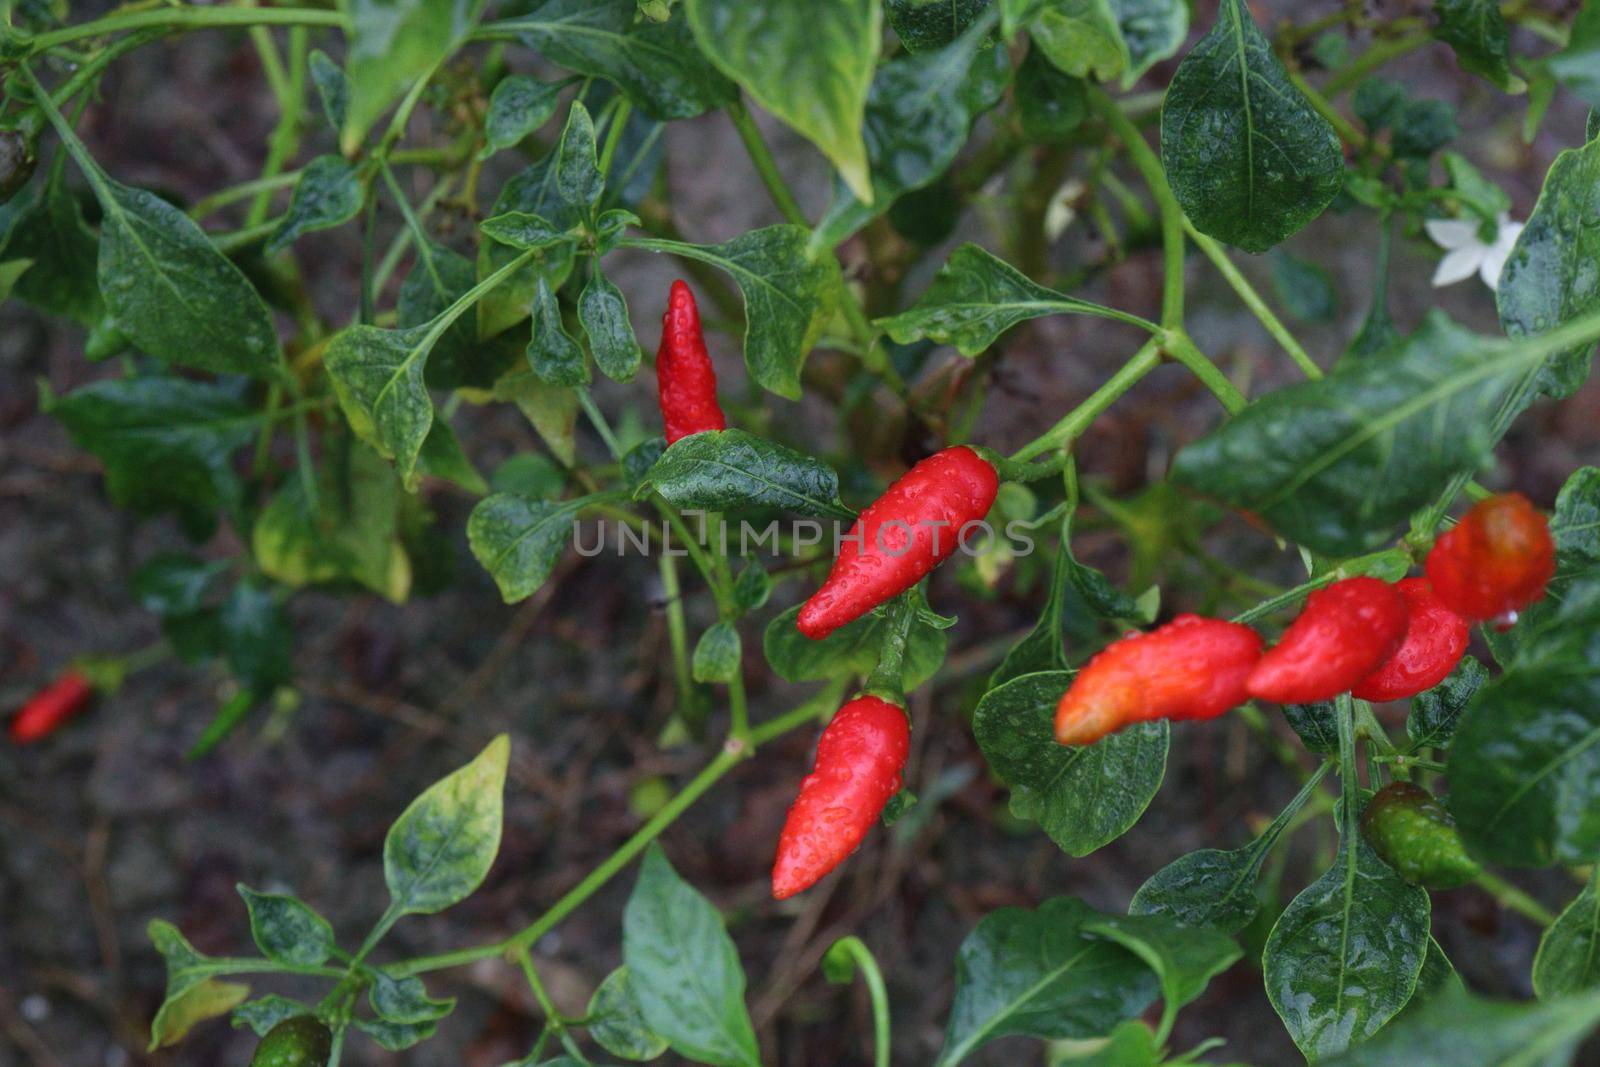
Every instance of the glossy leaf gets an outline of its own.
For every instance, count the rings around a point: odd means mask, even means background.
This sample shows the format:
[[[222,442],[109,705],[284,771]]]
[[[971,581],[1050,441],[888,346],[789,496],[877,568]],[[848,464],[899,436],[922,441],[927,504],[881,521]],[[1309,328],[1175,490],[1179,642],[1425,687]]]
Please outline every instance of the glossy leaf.
[[[75,443],[98,457],[104,466],[109,494],[117,504],[144,512],[176,510],[192,532],[203,534],[213,527],[218,509],[234,513],[242,504],[242,487],[231,461],[235,452],[255,438],[259,425],[257,415],[238,390],[228,386],[159,375],[97,381],[58,398],[45,396],[42,407],[64,424]]]
[[[633,328],[624,295],[601,271],[597,259],[593,265],[593,272],[578,299],[578,314],[596,364],[606,376],[620,382],[630,381],[636,374],[642,361],[642,352]]]
[[[402,480],[408,487],[414,486],[419,455],[434,421],[434,408],[426,387],[425,372],[427,359],[436,338],[432,327],[416,327],[393,330],[358,324],[339,333],[328,343],[324,357],[338,400],[352,429],[383,456],[394,461]]]
[[[553,178],[556,198],[568,209],[569,214],[587,220],[591,218],[604,190],[604,178],[599,169],[595,132],[591,116],[581,101],[574,101],[570,108],[567,121],[555,151]]]
[[[1033,911],[1007,907],[989,913],[963,942],[956,960],[956,991],[938,1067],[953,1067],[989,1040],[1016,1033],[1048,1038],[1087,1038],[1107,1035],[1119,1022],[1139,1016],[1155,999],[1160,988],[1155,974],[1137,955],[1110,941],[1086,937],[1085,925],[1102,917],[1074,898],[1058,897],[1046,901]]]
[[[1120,32],[1129,54],[1129,63],[1122,79],[1123,88],[1129,88],[1155,64],[1174,55],[1186,39],[1189,27],[1189,5],[1183,0],[1110,0],[1109,5],[1116,17]]]
[[[1553,1000],[1600,987],[1600,864],[1596,864],[1585,888],[1544,932],[1533,964],[1532,981],[1535,992],[1541,1000]]]
[[[1242,848],[1231,850],[1203,849],[1183,855],[1152,875],[1135,894],[1129,906],[1129,915],[1163,915],[1187,926],[1210,927],[1229,934],[1237,933],[1253,922],[1260,905],[1256,887],[1263,864],[1291,820],[1303,806],[1315,784],[1308,784],[1256,839]]]
[[[1060,143],[1068,139],[1086,118],[1088,111],[1087,89],[1083,80],[1064,74],[1035,50],[1030,50],[1016,72],[1013,98],[1019,124],[1025,135],[1032,141],[1044,143]]]
[[[1338,747],[1337,728],[1333,701],[1320,701],[1309,704],[1284,705],[1283,710],[1285,718],[1309,752],[1327,754],[1336,752]]]
[[[1294,87],[1241,0],[1222,0],[1214,27],[1185,57],[1166,92],[1161,125],[1162,159],[1174,192],[1188,217],[1200,231],[1251,252],[1265,251],[1316,218],[1341,189],[1344,169],[1340,141],[1331,126]]]
[[[684,0],[686,15],[700,48],[724,73],[742,86],[759,104],[815,144],[834,165],[848,186],[865,202],[873,199],[867,172],[867,152],[862,136],[864,105],[881,45],[881,8],[875,0],[832,0],[824,4],[753,4],[738,0]]]
[[[973,732],[993,772],[1012,789],[1011,812],[1018,817],[1036,822],[1062,849],[1074,856],[1086,855],[1120,836],[1142,816],[1164,775],[1170,727],[1165,720],[1136,724],[1087,746],[1065,746],[1055,743],[1053,726],[1056,704],[1071,682],[1071,671],[1045,671],[1019,677],[985,693],[973,716]]]
[[[279,366],[278,340],[265,304],[241,271],[221,254],[187,214],[152,193],[102,179],[97,183],[103,211],[98,267],[100,290],[118,328],[140,351],[165,362],[216,372],[266,376]]]
[[[1415,747],[1443,747],[1451,744],[1460,717],[1473,696],[1488,680],[1488,671],[1472,655],[1464,656],[1451,675],[1437,686],[1414,697],[1406,722],[1407,735]]]
[[[326,920],[302,901],[289,895],[259,893],[240,883],[236,888],[248,908],[252,938],[265,957],[291,966],[312,967],[322,964],[335,951],[336,943],[332,929]]]
[[[1377,549],[1412,512],[1434,500],[1453,476],[1477,469],[1496,440],[1496,413],[1522,374],[1540,363],[1547,346],[1504,344],[1480,338],[1435,311],[1418,331],[1383,353],[1338,367],[1325,379],[1279,389],[1257,400],[1212,433],[1181,451],[1171,473],[1178,484],[1252,514],[1289,539],[1332,556],[1349,556]]]
[[[513,74],[505,77],[496,85],[491,96],[484,129],[485,145],[479,154],[480,158],[486,158],[498,151],[514,146],[543,126],[554,114],[559,104],[560,88],[525,75]]]
[[[471,289],[477,279],[474,264],[462,254],[429,240],[415,246],[416,260],[399,288],[396,306],[396,325],[402,329],[425,326]],[[479,343],[473,318],[464,315],[454,322],[435,344],[428,357],[424,374],[429,389],[450,389],[466,386],[488,389],[506,368],[495,356],[496,350],[493,345]]]
[[[1062,535],[1050,579],[1045,602],[1037,622],[1029,634],[1012,647],[987,681],[990,692],[1004,683],[1026,674],[1037,672],[1064,672],[1068,664],[1065,651],[1062,615],[1069,570],[1074,564],[1070,548],[1070,521],[1064,519],[1061,528]]]
[[[692,676],[696,682],[726,684],[738,675],[741,668],[741,645],[738,632],[732,623],[721,621],[709,628],[697,643],[692,657]]]
[[[1033,42],[1057,68],[1074,77],[1093,77],[1105,81],[1124,73],[1130,65],[1130,53],[1121,32],[1112,0],[1037,0],[1024,18]]]
[[[622,965],[610,973],[602,982],[590,999],[586,1013],[588,1031],[591,1038],[610,1054],[632,1061],[648,1061],[663,1055],[669,1047],[667,1041],[651,1030],[645,1022],[634,997],[627,967]]]
[[[1143,325],[1136,317],[1056,292],[1038,284],[980,246],[970,243],[961,245],[940,269],[928,290],[905,312],[876,322],[900,345],[926,339],[954,345],[963,356],[973,357],[991,346],[1005,331],[1023,321],[1053,314],[1085,314]]]
[[[1242,956],[1242,950],[1231,937],[1213,929],[1183,925],[1172,919],[1155,915],[1102,916],[1082,924],[1084,932],[1118,943],[1143,960],[1159,977],[1164,1002],[1163,1017],[1168,1026],[1180,1009],[1201,995],[1212,978],[1226,970]]]
[[[685,13],[675,12],[666,22],[636,21],[637,0],[548,0],[527,15],[496,23],[497,30],[515,34],[524,44],[556,64],[583,75],[608,80],[649,117],[662,121],[687,118],[734,101],[737,90],[716,70],[695,45]]]
[[[833,199],[817,226],[812,246],[831,250],[888,209],[901,194],[929,186],[949,169],[966,141],[973,121],[999,101],[1011,75],[1009,55],[1000,43],[989,41],[976,25],[951,44],[938,51],[900,57],[881,65],[873,79],[866,106],[864,134],[872,191],[869,203],[846,186],[836,182]]]
[[[101,318],[103,307],[97,272],[99,240],[86,224],[78,198],[57,181],[32,198],[25,193],[0,208],[0,248],[9,260],[28,263],[27,269],[16,274],[11,283],[14,296],[50,314],[69,317],[83,325],[93,325]]]
[[[503,792],[510,747],[509,737],[500,734],[470,763],[435,783],[413,801],[389,829],[384,846],[384,876],[391,898],[391,908],[398,914],[431,914],[446,909],[470,895],[485,878],[499,849],[503,815]]]
[[[1500,321],[1508,336],[1516,338],[1538,333],[1600,309],[1600,280],[1592,266],[1600,255],[1600,204],[1593,191],[1600,186],[1600,143],[1592,142],[1581,149],[1562,151],[1550,168],[1534,210],[1505,264],[1497,294]],[[1536,393],[1557,398],[1571,396],[1587,379],[1595,345],[1590,344],[1553,357],[1539,370]]]
[[[634,493],[637,498],[654,491],[679,509],[689,508],[716,511],[774,508],[819,517],[850,518],[840,499],[837,473],[821,460],[741,430],[697,432],[669,446]]]
[[[1522,86],[1510,71],[1507,25],[1495,0],[1435,0],[1434,11],[1437,21],[1433,30],[1434,36],[1448,44],[1455,53],[1457,62],[1462,69],[1482,76],[1503,90],[1511,91]]]
[[[341,147],[346,155],[352,155],[376,121],[408,90],[416,79],[427,75],[452,52],[474,23],[483,5],[475,0],[347,0],[345,7],[348,18],[346,68],[349,85],[348,111],[341,133]]]
[[[745,976],[733,944],[715,907],[676,874],[657,843],[646,850],[638,880],[623,915],[623,954],[633,998],[647,1027],[685,1058],[722,1067],[756,1067],[760,1062],[754,1030],[744,1002]]]
[[[1520,1003],[1484,999],[1459,988],[1447,989],[1392,1024],[1374,1038],[1324,1062],[1327,1067],[1453,1067],[1511,1067],[1515,1065],[1553,1065],[1569,1063],[1581,1040],[1600,1023],[1600,992],[1547,1003]]]
[[[774,672],[787,681],[802,682],[849,676],[865,677],[875,667],[883,640],[883,615],[874,613],[840,627],[821,640],[813,640],[800,633],[796,625],[799,605],[774,618],[764,631],[763,652]],[[908,692],[928,681],[944,661],[948,639],[943,631],[919,620],[912,623],[903,667],[902,686]]]
[[[1430,906],[1426,890],[1406,883],[1355,833],[1352,819],[1335,865],[1293,899],[1274,925],[1262,955],[1267,994],[1300,1050],[1312,1061],[1331,1056],[1371,1037],[1411,999],[1421,970],[1429,935]]]
[[[504,492],[488,496],[474,508],[467,525],[468,540],[473,554],[495,580],[505,601],[510,604],[525,599],[544,584],[570,540],[577,513],[589,503],[588,498],[564,501],[540,501]]]
[[[352,164],[339,155],[322,155],[307,163],[295,185],[290,204],[279,226],[264,246],[268,255],[283,250],[305,234],[336,227],[356,217],[362,209],[365,201],[370,168]]]
[[[523,234],[534,242],[527,245],[542,250],[533,260],[516,270],[500,287],[484,296],[477,306],[478,333],[481,338],[493,337],[528,317],[539,279],[544,278],[553,290],[559,288],[573,269],[575,244],[571,240],[554,238],[552,232],[565,232],[581,225],[584,220],[559,197],[556,179],[557,152],[549,152],[543,159],[513,176],[503,185],[489,214],[491,220],[514,221],[533,228]],[[480,244],[478,260],[479,277],[486,277],[515,258],[517,249],[500,243],[501,234],[491,233],[497,240]],[[531,217],[525,220],[507,219],[514,213]]]
[[[533,303],[532,336],[526,351],[527,361],[537,378],[549,385],[569,387],[588,384],[591,376],[582,347],[566,332],[558,302],[545,278],[539,277]]]
[[[913,53],[931,51],[943,48],[958,37],[989,7],[993,0],[885,0],[884,7],[890,25],[906,50]]]

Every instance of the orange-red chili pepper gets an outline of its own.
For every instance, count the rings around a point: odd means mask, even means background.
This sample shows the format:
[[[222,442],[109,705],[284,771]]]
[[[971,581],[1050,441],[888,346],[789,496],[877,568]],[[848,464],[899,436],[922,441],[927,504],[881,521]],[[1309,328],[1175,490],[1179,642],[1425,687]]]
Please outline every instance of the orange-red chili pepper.
[[[663,317],[663,332],[656,365],[660,406],[663,417],[666,440],[669,445],[686,436],[705,431],[725,429],[726,421],[717,399],[715,371],[708,353],[694,296],[685,281],[676,280],[671,287],[668,310]]]

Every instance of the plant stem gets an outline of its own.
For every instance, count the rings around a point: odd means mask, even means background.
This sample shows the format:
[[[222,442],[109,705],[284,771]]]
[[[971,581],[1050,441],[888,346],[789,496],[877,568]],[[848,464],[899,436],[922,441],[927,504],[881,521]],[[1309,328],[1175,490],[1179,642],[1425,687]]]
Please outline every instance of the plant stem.
[[[1336,73],[1325,83],[1323,91],[1329,98],[1334,97],[1363,79],[1372,71],[1393,60],[1425,46],[1433,40],[1432,36],[1427,30],[1401,37],[1376,43],[1342,70]]]
[[[151,9],[114,13],[103,18],[39,34],[31,40],[27,55],[31,56],[74,41],[132,30],[155,27],[189,29],[266,25],[313,26],[343,29],[348,24],[342,12],[300,8],[193,7]]]
[[[307,76],[306,52],[307,32],[303,26],[290,29],[290,54],[287,78],[280,67],[276,80],[270,76],[275,60],[269,62],[266,57],[277,55],[269,33],[264,27],[256,27],[251,30],[268,72],[280,109],[280,118],[271,136],[261,178],[269,179],[277,175],[298,150]],[[271,189],[263,189],[258,192],[246,216],[245,227],[257,225],[265,221],[271,206]]]
[[[857,936],[849,935],[836,942],[829,950],[829,954],[840,953],[848,955],[855,965],[867,987],[873,1011],[875,1047],[874,1067],[890,1067],[890,1012],[884,980],[874,957],[865,944]]]
[[[1380,754],[1373,757],[1374,762],[1393,765],[1396,769],[1418,769],[1438,773],[1444,773],[1447,769],[1446,764],[1433,760],[1414,756],[1399,754],[1388,755]]]
[[[1109,379],[1097,390],[1043,434],[1014,453],[1010,458],[1020,462],[1054,449],[1068,447],[1098,416],[1146,375],[1161,364],[1160,341],[1152,337]]]
[[[195,202],[188,210],[191,217],[199,220],[235,202],[253,197],[263,193],[270,193],[293,185],[300,177],[300,169],[261,177],[222,189]]]
[[[1266,304],[1257,291],[1236,267],[1218,242],[1195,229],[1189,220],[1184,219],[1184,225],[1187,233],[1271,336],[1278,342],[1307,377],[1313,380],[1323,378],[1323,373],[1305,350]]]
[[[611,168],[617,148],[620,144],[626,126],[631,114],[632,104],[626,98],[618,97],[620,102],[611,116],[606,138],[598,163],[598,168],[601,175],[607,175]]]
[[[615,459],[620,460],[624,454],[620,444],[607,420],[596,404],[587,386],[580,386],[576,391],[580,405],[610,454]]]
[[[778,168],[770,150],[742,100],[726,109],[747,153],[770,197],[788,222],[809,228],[810,225],[791,190]]]
[[[657,557],[665,599],[669,644],[672,655],[678,699],[677,715],[697,738],[703,735],[704,717],[697,702],[690,666],[686,625],[676,557],[663,552]]]
[[[1128,151],[1131,160],[1152,194],[1160,216],[1164,262],[1162,325],[1170,329],[1181,328],[1184,320],[1184,258],[1183,213],[1167,180],[1160,161],[1150,148],[1143,135],[1119,107],[1099,90],[1091,90],[1091,102]]]
[[[1523,891],[1487,870],[1481,870],[1473,882],[1492,896],[1503,906],[1522,915],[1540,926],[1549,927],[1555,923],[1557,916]]]
[[[1229,414],[1237,413],[1247,405],[1247,400],[1220,369],[1180,330],[1173,330],[1168,333],[1162,350],[1195,375],[1217,399]]]

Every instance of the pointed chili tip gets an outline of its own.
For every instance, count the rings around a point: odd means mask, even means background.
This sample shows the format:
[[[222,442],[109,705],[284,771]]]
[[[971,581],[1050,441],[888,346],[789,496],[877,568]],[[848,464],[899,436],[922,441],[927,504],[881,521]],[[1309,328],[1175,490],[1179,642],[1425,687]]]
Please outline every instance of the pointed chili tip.
[[[772,893],[774,900],[786,900],[809,888],[810,884],[797,877],[793,871],[781,871],[775,867],[772,876]]]
[[[686,319],[697,327],[699,320],[697,303],[692,290],[683,279],[675,279],[670,290],[668,316]]]
[[[804,636],[812,640],[819,640],[827,636],[837,628],[837,624],[824,617],[826,609],[813,598],[804,604],[796,620],[796,627]]]

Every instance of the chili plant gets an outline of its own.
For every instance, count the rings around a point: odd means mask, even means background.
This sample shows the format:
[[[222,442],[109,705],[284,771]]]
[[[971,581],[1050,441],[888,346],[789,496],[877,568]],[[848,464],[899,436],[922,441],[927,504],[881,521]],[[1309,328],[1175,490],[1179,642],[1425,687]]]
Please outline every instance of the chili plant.
[[[464,539],[507,602],[524,601],[550,582],[580,523],[602,518],[659,553],[681,730],[707,758],[615,851],[529,924],[434,956],[385,952],[394,925],[453,907],[488,876],[501,840],[510,738],[502,736],[398,815],[382,848],[388,904],[347,941],[306,900],[238,887],[259,957],[208,957],[165,921],[148,930],[169,971],[152,1048],[224,1014],[264,1037],[258,1062],[337,1064],[355,1039],[403,1051],[447,1028],[455,1002],[429,990],[448,970],[495,959],[521,971],[545,1017],[521,1065],[678,1057],[721,1066],[764,1062],[737,947],[718,908],[677,874],[656,838],[733,770],[791,731],[816,731],[844,706],[803,788],[792,765],[797,796],[774,884],[779,898],[804,892],[916,803],[904,720],[909,698],[942,668],[962,596],[1033,576],[1038,625],[1001,647],[963,711],[1014,815],[1078,858],[1131,831],[1162,782],[1175,719],[1240,715],[1304,786],[1252,840],[1229,837],[1153,871],[1120,914],[1063,895],[986,914],[959,947],[943,1042],[913,1059],[954,1066],[1002,1036],[1050,1039],[1051,1062],[1194,1063],[1212,1048],[1172,1049],[1175,1016],[1245,953],[1239,937],[1262,910],[1261,874],[1305,825],[1328,829],[1321,874],[1292,897],[1257,948],[1266,994],[1305,1057],[1331,1063],[1481,1064],[1562,1060],[1600,1020],[1600,659],[1600,469],[1573,471],[1548,517],[1517,497],[1514,537],[1480,516],[1411,584],[1464,501],[1488,497],[1496,446],[1530,404],[1568,398],[1584,384],[1600,329],[1600,141],[1571,136],[1524,224],[1497,183],[1455,149],[1455,113],[1386,74],[1412,52],[1451,53],[1486,107],[1536,133],[1558,98],[1600,107],[1600,5],[1438,0],[1430,6],[1163,0],[388,0],[222,5],[141,2],[75,21],[60,2],[16,0],[0,22],[0,294],[81,325],[94,382],[39,401],[101,465],[110,498],[140,514],[174,516],[196,547],[142,565],[132,587],[166,630],[162,647],[72,664],[72,711],[167,652],[237,683],[193,748],[200,757],[297,681],[287,603],[311,587],[406,601],[442,539]],[[241,35],[280,110],[258,177],[187,203],[128,183],[79,136],[105,72],[132,52],[202,31]],[[1008,330],[1044,316],[1097,316],[1127,348],[1122,365],[1025,444],[978,438]],[[1167,364],[1215,399],[1211,428],[1182,440],[1151,501],[1120,498],[1074,454],[1090,427]],[[706,115],[737,133],[771,223],[711,245],[683,239],[660,156],[681,122]],[[1430,887],[1474,882],[1543,931],[1525,1003],[1469,992],[1430,931]],[[1276,310],[1326,318],[1326,274],[1277,246],[1330,212],[1378,249],[1366,320],[1341,350],[1310,351]],[[622,960],[576,1019],[554,1007],[532,949],[614,878],[636,879],[619,927]],[[1214,271],[1302,380],[1252,389],[1243,363],[1224,369],[1191,332],[1189,286]],[[1478,274],[1494,292],[1500,330],[1477,333],[1438,310],[1405,324],[1390,311],[1390,248],[1442,246],[1439,285]],[[816,349],[832,353],[838,407],[909,426],[899,456],[813,456],[784,403],[817,392]],[[893,1031],[887,987],[865,942],[847,935],[822,960],[830,980],[865,983],[875,1026],[860,1042],[886,1065]],[[472,458],[478,407],[520,408],[543,445],[485,477]],[[623,292],[614,263],[668,256],[683,272],[653,364],[629,310],[668,307],[665,292]],[[340,226],[362,234],[355,295],[339,316],[311,297],[336,271],[305,252],[308,236]],[[794,558],[771,571],[733,535],[776,514],[838,523],[835,538],[770,535]],[[1085,523],[1124,534],[1137,592],[1078,561],[1072,534]],[[1229,568],[1202,547],[1216,532],[1301,568],[1290,588]],[[1558,915],[1490,868],[1564,868],[1586,885]],[[776,677],[823,686],[796,708],[754,715],[745,680],[764,663]],[[817,152],[831,188],[796,187],[768,146],[775,130]],[[1096,301],[1103,273],[1123,261],[1159,263],[1159,293]],[[695,294],[715,327],[742,323],[743,376],[712,371]],[[974,525],[1037,532],[1054,553],[1032,564],[998,538],[950,565]],[[1211,563],[1212,587],[1146,581],[1164,551]],[[1004,257],[962,237],[990,234],[996,188],[1020,189]],[[427,500],[442,487],[477,499],[465,529],[436,529]],[[1079,218],[1099,239],[1065,272],[1051,246]],[[1411,699],[1402,736],[1351,691]],[[684,600],[706,592],[716,619],[692,644]],[[321,982],[316,998],[261,992],[248,979]],[[1270,301],[1238,257],[1273,252]],[[17,736],[93,727],[63,711]],[[778,584],[812,597],[804,609],[766,607]],[[1175,728],[1180,742],[1221,727],[1202,720]],[[956,591],[929,578],[961,567]],[[968,730],[952,716],[918,729]]]

